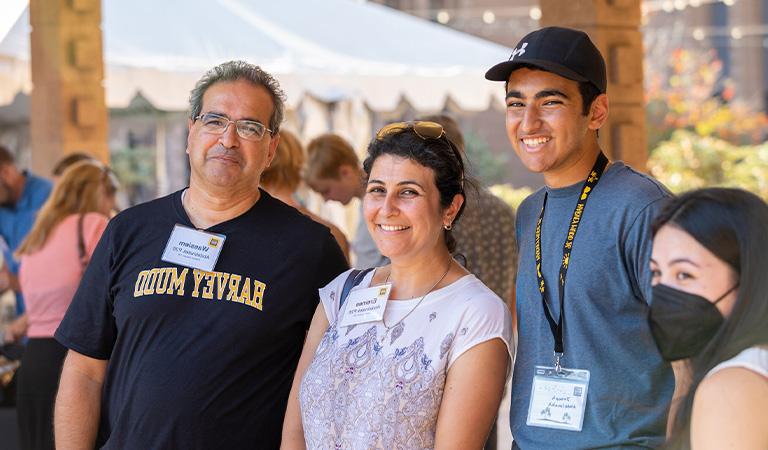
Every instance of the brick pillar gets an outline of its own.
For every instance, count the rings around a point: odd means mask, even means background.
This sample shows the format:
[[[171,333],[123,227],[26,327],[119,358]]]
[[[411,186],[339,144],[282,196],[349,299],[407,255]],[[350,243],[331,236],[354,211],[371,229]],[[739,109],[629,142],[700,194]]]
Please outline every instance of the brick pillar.
[[[107,140],[108,132],[108,116],[102,82],[104,75],[102,52],[101,17],[101,0],[30,0],[32,92],[31,99],[31,127],[32,171],[46,177],[60,157],[73,152],[84,151],[92,154],[107,163],[109,159]]]
[[[608,74],[608,95],[610,104],[609,123],[600,130],[600,145],[610,158],[623,160],[639,170],[645,170],[648,152],[645,119],[643,83],[643,53],[642,36],[640,31],[641,17],[641,0],[539,0],[542,13],[541,26],[562,26],[580,29],[587,32],[605,57]]]
[[[744,104],[757,111],[765,110],[766,92],[763,82],[763,44],[764,36],[760,31],[763,14],[763,8],[767,7],[764,2],[752,1],[738,1],[728,9],[728,23],[731,29],[737,28],[742,35],[739,39],[731,38],[731,77],[734,81],[735,95],[737,101]]]

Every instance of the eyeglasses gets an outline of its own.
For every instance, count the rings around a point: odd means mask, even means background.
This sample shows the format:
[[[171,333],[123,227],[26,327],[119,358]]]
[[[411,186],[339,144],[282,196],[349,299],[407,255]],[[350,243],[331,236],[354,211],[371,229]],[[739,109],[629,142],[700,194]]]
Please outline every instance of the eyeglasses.
[[[445,135],[442,125],[435,122],[425,121],[411,121],[409,122],[400,122],[388,124],[380,129],[376,135],[376,139],[379,140],[390,134],[409,129],[413,129],[414,133],[422,139],[438,139]]]
[[[243,119],[237,120],[232,120],[225,116],[209,112],[193,117],[194,121],[201,120],[203,131],[212,134],[224,134],[231,123],[235,125],[238,136],[244,139],[254,141],[260,141],[266,132],[272,134],[274,132],[261,123],[255,121]]]

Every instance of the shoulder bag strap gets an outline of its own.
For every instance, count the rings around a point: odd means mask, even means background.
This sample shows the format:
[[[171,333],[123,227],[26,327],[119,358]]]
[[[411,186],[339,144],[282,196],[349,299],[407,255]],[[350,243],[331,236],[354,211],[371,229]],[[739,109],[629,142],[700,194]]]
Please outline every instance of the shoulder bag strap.
[[[349,274],[345,282],[341,293],[339,307],[340,311],[349,294],[352,289],[359,284],[362,280],[368,273],[375,268],[369,268],[364,270],[356,269],[352,270]]]
[[[84,232],[83,227],[85,214],[80,214],[78,218],[77,231],[78,229],[78,254],[81,265],[82,270],[84,271],[89,261],[85,245]]]

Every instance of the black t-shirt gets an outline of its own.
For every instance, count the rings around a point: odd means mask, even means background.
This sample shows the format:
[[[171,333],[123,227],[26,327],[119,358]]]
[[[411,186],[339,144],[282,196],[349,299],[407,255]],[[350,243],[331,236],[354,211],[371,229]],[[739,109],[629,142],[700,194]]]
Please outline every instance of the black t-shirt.
[[[247,213],[205,230],[227,236],[214,272],[205,272],[162,261],[161,256],[175,224],[193,226],[182,206],[180,192],[128,209],[110,222],[96,249],[71,306],[55,335],[59,342],[77,352],[98,359],[109,359],[103,391],[98,446],[111,449],[193,449],[278,448],[289,390],[306,333],[318,301],[318,290],[348,267],[342,253],[328,229],[261,191],[261,198]]]

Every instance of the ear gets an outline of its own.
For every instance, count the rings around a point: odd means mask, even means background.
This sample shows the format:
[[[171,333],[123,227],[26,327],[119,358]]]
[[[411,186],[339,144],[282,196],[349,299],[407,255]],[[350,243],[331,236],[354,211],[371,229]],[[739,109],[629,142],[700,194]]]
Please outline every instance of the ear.
[[[349,177],[356,176],[356,172],[351,166],[347,164],[344,164],[338,167],[338,179],[348,179]]]
[[[7,163],[9,164],[1,164],[0,167],[0,177],[4,180],[10,180],[12,176],[12,172],[14,171],[15,167],[13,164]]]
[[[279,131],[271,137],[270,143],[268,149],[266,165],[265,167],[269,167],[275,156],[280,139]]]
[[[607,122],[609,111],[609,103],[607,94],[601,94],[594,100],[590,108],[589,117],[589,130],[598,130]]]
[[[451,203],[443,212],[443,225],[452,225],[454,221],[456,216],[464,203],[465,199],[463,194],[456,194],[453,198]]]
[[[188,131],[187,142],[187,146],[185,150],[186,153],[189,154],[189,144],[191,136],[192,131],[191,131],[193,124],[194,126],[194,122],[191,118],[189,119],[188,120]]]

